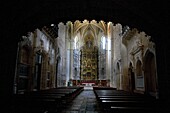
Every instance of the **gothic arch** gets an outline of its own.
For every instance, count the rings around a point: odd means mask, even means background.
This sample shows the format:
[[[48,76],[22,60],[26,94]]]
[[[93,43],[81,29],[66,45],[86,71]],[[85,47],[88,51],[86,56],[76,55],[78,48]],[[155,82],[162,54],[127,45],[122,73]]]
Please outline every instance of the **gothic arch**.
[[[145,85],[145,92],[148,94],[156,96],[155,93],[156,95],[157,89],[157,79],[156,68],[156,64],[155,55],[151,52],[148,50],[147,50],[145,55],[144,58],[144,64],[143,69],[144,69]]]
[[[137,78],[138,76],[142,76],[142,64],[140,60],[137,60],[136,65],[136,74]]]
[[[135,79],[134,68],[132,64],[132,62],[130,62],[129,65],[128,70],[129,84],[129,91],[133,93],[135,89]]]

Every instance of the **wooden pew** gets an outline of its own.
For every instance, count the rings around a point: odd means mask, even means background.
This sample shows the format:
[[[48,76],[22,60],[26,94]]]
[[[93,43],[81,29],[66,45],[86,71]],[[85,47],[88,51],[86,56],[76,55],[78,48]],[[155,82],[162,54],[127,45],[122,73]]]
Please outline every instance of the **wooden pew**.
[[[105,111],[110,113],[110,112],[114,111],[114,113],[118,113],[116,112],[123,113],[133,113],[139,110],[139,111],[144,112],[153,112],[153,108],[154,109],[152,105],[155,103],[154,99],[140,94],[132,94],[128,92],[124,91],[120,91],[108,89],[104,89],[104,88],[102,89],[94,89],[94,91],[98,101],[99,101],[100,105]]]
[[[101,87],[96,86],[98,87],[94,86],[93,85],[93,90],[111,90],[109,89],[114,90],[116,90],[116,88],[110,87],[105,87],[107,86],[103,87],[105,86]]]
[[[17,113],[35,113],[33,112],[40,113],[38,112],[42,113],[46,111],[51,112],[61,112],[61,110],[66,104],[68,102],[72,101],[72,99],[80,93],[83,89],[82,87],[75,87],[73,88],[57,88],[45,90],[37,91],[28,92],[25,94],[18,94],[14,95],[13,101],[14,109]]]
[[[29,113],[36,112],[43,112],[51,109],[53,105],[54,106],[55,104],[56,108],[60,108],[62,106],[61,102],[62,98],[62,94],[61,96],[57,95],[56,97],[56,95],[52,97],[47,95],[28,95],[30,96],[26,95],[17,95],[16,94],[14,103],[15,107],[15,110],[13,111],[16,111],[20,113],[21,112],[26,112],[24,113],[31,112]],[[50,106],[51,104],[52,106]]]
[[[156,113],[155,110],[151,109],[153,108],[147,107],[123,107],[111,106],[110,109],[105,110],[110,113],[113,113],[111,112],[116,113]]]
[[[100,102],[100,103],[103,108],[103,109],[108,110],[120,111],[124,113],[126,111],[128,113],[132,113],[132,111],[134,112],[138,110],[143,111],[144,113],[153,111],[154,110],[153,106],[154,108],[154,102],[150,101],[146,101],[145,99],[135,98],[99,98],[101,99]]]

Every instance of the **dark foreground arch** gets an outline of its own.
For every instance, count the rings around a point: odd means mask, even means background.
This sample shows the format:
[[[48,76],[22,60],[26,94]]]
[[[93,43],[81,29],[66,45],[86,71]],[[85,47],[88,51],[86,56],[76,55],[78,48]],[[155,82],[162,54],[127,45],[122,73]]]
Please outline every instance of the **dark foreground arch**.
[[[50,25],[51,23],[58,24],[59,22],[63,22],[87,19],[90,20],[94,19],[98,21],[103,20],[106,22],[111,21],[114,23],[119,23],[123,25],[127,25],[131,28],[135,27],[140,31],[145,31],[149,35],[153,37],[152,39],[156,44],[156,52],[158,76],[158,85],[160,92],[160,98],[165,102],[169,101],[165,98],[170,95],[170,91],[168,88],[169,84],[168,73],[170,72],[168,58],[168,46],[169,30],[168,21],[169,19],[168,4],[163,1],[159,2],[155,1],[133,0],[89,0],[84,1],[76,0],[48,0],[39,2],[35,1],[31,2],[31,1],[26,2],[24,1],[6,1],[2,4],[1,17],[2,28],[1,43],[0,45],[1,49],[1,63],[0,67],[1,85],[0,84],[1,90],[2,98],[5,98],[4,105],[10,104],[10,99],[12,95],[13,89],[13,80],[15,73],[15,67],[17,52],[17,43],[20,39],[22,35],[26,35],[30,31],[34,31],[34,29],[43,27],[45,25]]]

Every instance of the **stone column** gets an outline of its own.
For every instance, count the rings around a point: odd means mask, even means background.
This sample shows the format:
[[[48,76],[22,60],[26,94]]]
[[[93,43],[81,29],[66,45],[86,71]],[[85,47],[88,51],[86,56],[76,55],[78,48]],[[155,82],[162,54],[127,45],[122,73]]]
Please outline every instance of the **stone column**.
[[[121,39],[120,35],[122,31],[121,28],[122,30],[122,26],[120,24],[116,24],[116,26],[113,26],[113,34],[114,44],[113,48],[114,46],[114,50],[113,53],[114,51],[113,56],[114,54],[113,59],[115,66],[114,64],[115,68],[114,66],[115,74],[114,78],[113,78],[115,83],[113,83],[115,88],[116,87],[118,87],[116,88],[121,89],[122,79],[121,70],[120,72],[121,68],[121,62],[120,64],[121,58],[121,52],[120,54],[121,48],[120,50],[121,46]],[[119,63],[119,69],[117,69],[117,63]]]
[[[57,48],[54,42],[54,56],[53,60],[54,58],[53,69],[54,69],[53,72],[54,72],[53,76],[53,80],[52,87],[55,88],[56,86],[56,78],[57,80],[56,75],[56,66],[57,62],[56,57],[57,54],[56,49]],[[55,40],[54,39],[54,41],[55,41]]]
[[[111,51],[111,27],[112,23],[110,21],[107,25],[107,31],[106,46],[106,78],[108,82],[108,86],[112,85],[111,84],[111,63],[112,65],[111,60],[112,57],[111,54],[112,56]]]
[[[70,43],[70,79],[73,79],[74,74],[73,61],[73,54],[74,44],[74,40],[71,40]]]
[[[70,57],[69,55],[70,59],[70,69],[69,67],[70,72],[69,70],[70,74],[69,79],[72,80],[73,80],[74,73],[73,69],[74,71],[73,64],[73,56],[74,42],[74,37],[73,33],[74,35],[73,30],[73,25],[71,22],[70,24],[69,32],[70,36],[70,40],[69,38],[70,42],[70,48],[69,46],[70,52]],[[72,82],[71,80],[70,82]]]
[[[111,49],[110,51],[109,47],[107,47],[106,52],[106,79],[108,80],[108,84],[110,87],[111,74]],[[110,38],[109,41],[107,43],[108,46],[109,44],[108,43],[110,43]]]
[[[114,80],[114,65],[113,67],[114,63],[113,64],[114,60],[114,40],[112,34],[111,37],[111,87],[114,87],[114,82],[113,84]]]
[[[18,74],[17,76],[18,72],[17,74],[18,70],[17,72],[18,68],[17,69],[19,60],[20,46],[20,41],[18,42],[17,51],[16,60],[15,69],[15,73],[14,80],[13,89],[13,93],[16,94],[17,92],[17,78]]]
[[[31,39],[32,37],[32,42],[31,43],[32,47],[30,55],[31,59],[30,57],[30,74],[29,85],[29,89],[31,92],[34,88],[34,77],[35,73],[34,75],[35,71],[34,73],[35,67],[35,47],[36,49],[35,42],[36,44],[35,40],[36,41],[35,37],[36,38],[35,32],[33,33],[32,31],[30,34]]]

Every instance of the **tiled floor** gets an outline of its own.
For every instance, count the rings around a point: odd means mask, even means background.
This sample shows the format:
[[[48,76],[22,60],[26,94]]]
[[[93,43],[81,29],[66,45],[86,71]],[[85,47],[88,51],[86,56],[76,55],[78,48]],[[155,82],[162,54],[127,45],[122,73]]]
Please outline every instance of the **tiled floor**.
[[[84,91],[83,91],[70,103],[66,107],[62,112],[63,113],[102,113],[100,109],[96,100],[95,93],[94,95],[93,89],[91,89],[85,88]]]

